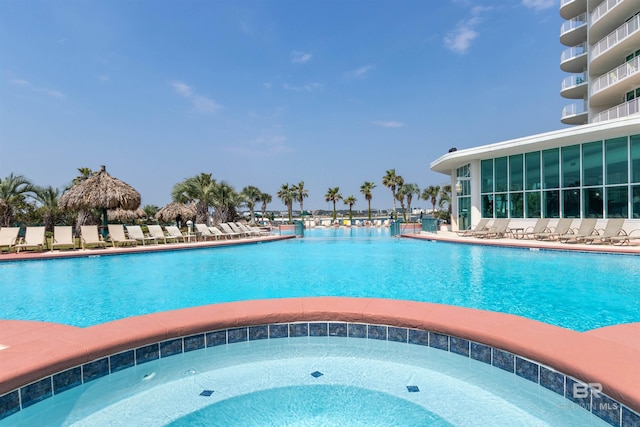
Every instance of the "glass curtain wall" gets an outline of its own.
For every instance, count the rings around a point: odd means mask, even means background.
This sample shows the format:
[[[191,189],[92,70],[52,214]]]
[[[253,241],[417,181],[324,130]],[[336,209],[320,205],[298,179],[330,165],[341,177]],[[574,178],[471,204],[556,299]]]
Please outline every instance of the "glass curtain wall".
[[[470,165],[469,164],[457,169],[456,174],[457,178],[455,187],[457,200],[458,212],[458,230],[466,230],[470,228],[471,224],[471,188]]]

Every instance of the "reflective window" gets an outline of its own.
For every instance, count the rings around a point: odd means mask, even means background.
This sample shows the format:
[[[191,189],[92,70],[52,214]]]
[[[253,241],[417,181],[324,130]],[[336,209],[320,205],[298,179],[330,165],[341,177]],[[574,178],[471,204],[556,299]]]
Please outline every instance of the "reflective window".
[[[541,188],[541,173],[540,156],[540,152],[534,152],[525,154],[526,182],[526,190],[535,190]]]
[[[606,178],[606,184],[620,184],[627,183],[628,167],[627,137],[625,137],[613,139],[605,141]]]
[[[559,198],[559,190],[554,190],[552,191],[543,191],[543,199],[544,217],[549,218],[559,218],[560,207]]]
[[[508,201],[508,195],[505,193],[501,194],[495,194],[495,207],[494,205],[495,212],[495,218],[508,218],[508,208],[509,210]]]
[[[563,209],[563,218],[580,218],[580,191],[577,189],[571,189],[562,191]]]
[[[603,165],[602,144],[601,140],[596,142],[588,143],[583,145],[582,150],[583,186],[603,185]]]
[[[507,191],[508,180],[507,165],[507,157],[502,157],[500,158],[496,158],[494,163],[495,167],[495,192],[502,192]]]
[[[490,193],[494,191],[493,184],[493,159],[487,160],[481,160],[481,193]]]
[[[542,153],[544,172],[543,177],[544,187],[542,188],[548,189],[555,188],[559,188],[559,149],[555,149],[545,150]]]
[[[524,195],[521,191],[516,193],[509,193],[510,205],[510,218],[524,218]]]
[[[539,190],[534,192],[529,192],[525,193],[526,195],[526,210],[525,214],[526,218],[541,218],[541,194]]]
[[[458,200],[458,228],[461,230],[465,230],[469,229],[471,224],[470,211],[471,202],[470,201],[470,197],[459,197]]]
[[[561,151],[562,163],[562,187],[576,187],[580,186],[580,145],[572,145],[574,146],[562,147]]]
[[[598,187],[594,188],[589,188],[583,189],[583,218],[603,218],[603,191],[602,187]]]
[[[617,187],[609,187],[605,188],[607,212],[607,218],[628,218],[628,190],[627,186],[619,186]]]
[[[481,206],[482,212],[482,217],[485,218],[493,218],[494,214],[493,213],[493,205],[494,207],[493,199],[493,195],[491,194],[489,195],[483,195],[482,198],[482,208]]]
[[[630,137],[631,145],[631,182],[636,183],[640,183],[640,135],[634,135]]]
[[[640,185],[637,185],[632,187],[632,201],[631,205],[632,209],[632,213],[631,217],[634,218],[640,218]]]
[[[523,191],[523,155],[515,155],[509,157],[509,173],[510,177],[509,184],[509,191]]]

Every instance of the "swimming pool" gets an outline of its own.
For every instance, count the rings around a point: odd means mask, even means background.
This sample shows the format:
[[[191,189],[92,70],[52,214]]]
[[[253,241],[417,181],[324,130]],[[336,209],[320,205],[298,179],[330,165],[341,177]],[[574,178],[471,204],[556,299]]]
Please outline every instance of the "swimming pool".
[[[305,238],[264,244],[156,253],[84,258],[0,263],[0,318],[47,321],[84,327],[126,317],[207,304],[255,299],[313,296],[381,297],[448,304],[514,314],[579,331],[615,324],[640,321],[640,256],[614,255],[500,248],[390,238],[387,229],[307,229]]]

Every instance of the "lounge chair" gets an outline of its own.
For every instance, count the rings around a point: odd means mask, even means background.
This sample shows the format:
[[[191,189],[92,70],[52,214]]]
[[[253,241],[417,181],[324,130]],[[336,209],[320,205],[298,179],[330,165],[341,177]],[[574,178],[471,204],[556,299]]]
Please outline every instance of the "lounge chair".
[[[251,235],[251,232],[243,229],[240,226],[233,222],[229,222],[227,223],[232,230],[237,233],[241,236],[247,236],[247,237]]]
[[[232,237],[240,237],[242,233],[240,233],[233,231],[229,225],[225,223],[222,223],[218,224],[218,228],[220,228],[223,233]]]
[[[488,225],[489,219],[483,217],[473,229],[464,230],[460,230],[456,231],[456,234],[461,237],[469,237],[474,235],[474,233],[486,230]]]
[[[621,230],[620,234],[617,236],[610,237],[609,240],[612,244],[619,245],[630,244],[630,240],[636,240],[640,239],[640,229],[636,229],[627,233],[625,230]]]
[[[509,232],[508,227],[510,219],[506,218],[497,218],[492,225],[486,230],[475,233],[473,237],[482,238],[503,238]]]
[[[209,229],[206,224],[195,224],[196,228],[197,231],[200,237],[205,240],[217,240],[218,236],[212,233]]]
[[[538,240],[554,240],[559,236],[568,233],[571,227],[573,220],[572,218],[560,218],[557,223],[553,230],[536,233],[533,237]]]
[[[592,218],[587,218],[582,220],[579,229],[571,229],[566,233],[558,236],[557,238],[559,242],[566,243],[576,243],[583,242],[586,237],[593,235],[595,231],[595,226],[598,219]]]
[[[230,236],[224,233],[218,228],[214,226],[209,226],[208,229],[212,235],[216,236],[216,239],[225,239],[232,238],[232,236]]]
[[[616,218],[612,219],[608,219],[605,229],[600,230],[596,230],[598,234],[594,234],[584,237],[585,243],[612,243],[611,238],[616,238],[624,233],[623,226],[626,219],[620,218]]]
[[[106,242],[102,240],[101,236],[99,234],[97,225],[85,225],[81,227],[81,244],[83,249],[86,249],[90,247],[99,247],[106,248]]]
[[[157,244],[157,238],[151,236],[145,235],[141,227],[137,225],[132,225],[130,226],[126,226],[126,228],[130,238],[134,239],[139,242],[142,242],[145,246],[147,241],[154,242],[152,243]]]
[[[137,240],[126,236],[124,226],[121,224],[108,224],[109,238],[114,248],[119,245],[124,246],[130,243],[132,246],[136,246]]]
[[[176,243],[178,241],[178,237],[172,236],[170,235],[166,236],[160,225],[147,225],[149,236],[155,238],[159,241],[161,240],[166,244],[168,240],[172,240]]]
[[[36,227],[26,227],[25,237],[23,238],[22,242],[15,245],[16,252],[20,252],[20,250],[26,249],[43,250],[45,242],[45,226],[38,226]]]
[[[73,226],[54,226],[54,231],[53,236],[51,242],[51,252],[55,249],[63,248],[67,248],[76,249],[76,244],[75,239],[73,235]]]
[[[530,239],[541,233],[549,232],[548,224],[550,220],[549,218],[538,218],[534,226],[526,228],[523,232],[522,237]]]
[[[179,228],[176,226],[166,226],[165,228],[168,234],[172,238],[174,238],[178,243],[181,239],[183,242],[187,242],[186,241],[187,236],[183,235]]]
[[[7,252],[10,252],[13,247],[14,249],[18,239],[18,235],[21,227],[2,227],[0,230],[0,252],[2,254],[3,248],[7,247]]]
[[[245,227],[252,231],[256,236],[269,236],[272,234],[268,231],[263,230],[256,226],[247,226],[249,225],[245,226]]]

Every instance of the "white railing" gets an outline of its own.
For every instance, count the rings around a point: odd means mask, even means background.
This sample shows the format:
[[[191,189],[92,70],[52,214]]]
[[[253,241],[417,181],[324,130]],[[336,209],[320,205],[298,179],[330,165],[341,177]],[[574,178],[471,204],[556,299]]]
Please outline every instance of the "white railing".
[[[621,41],[640,29],[640,15],[636,15],[631,19],[598,42],[593,46],[591,58],[593,59],[600,55]]]
[[[595,115],[591,122],[593,123],[610,120],[623,117],[629,116],[640,112],[640,98],[637,98],[630,101],[624,103]]]
[[[584,13],[570,20],[564,22],[561,27],[560,36],[574,29],[583,25],[586,25],[587,21],[587,15],[588,14]]]
[[[582,43],[578,45],[564,50],[561,55],[561,63],[578,56],[586,53],[586,44]]]
[[[624,0],[605,0],[595,8],[591,14],[591,21],[592,25],[597,21],[609,11],[618,4]]]
[[[585,106],[584,102],[580,103],[576,103],[565,106],[562,110],[562,117],[563,119],[570,116],[574,116],[586,112]]]
[[[572,2],[576,0],[561,0],[561,4],[560,6],[561,8],[567,4]]]
[[[591,95],[592,95],[602,90],[631,75],[639,72],[640,68],[640,57],[636,57],[621,65],[615,69],[603,75],[592,82],[591,89]]]
[[[562,82],[562,86],[561,90],[563,90],[580,85],[586,83],[586,77],[583,73],[582,75],[572,75],[565,78]]]

